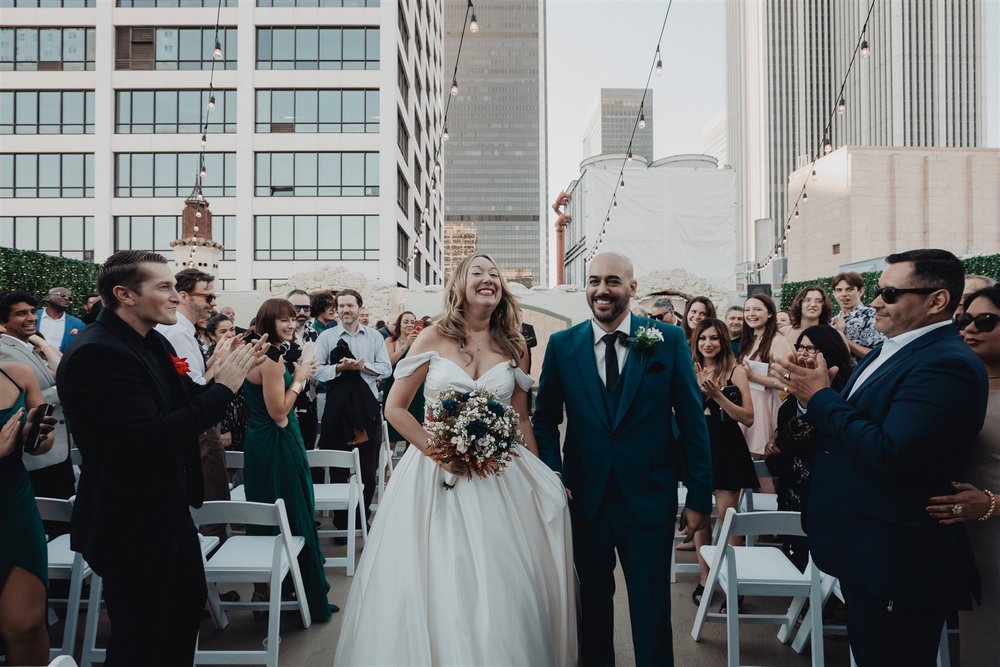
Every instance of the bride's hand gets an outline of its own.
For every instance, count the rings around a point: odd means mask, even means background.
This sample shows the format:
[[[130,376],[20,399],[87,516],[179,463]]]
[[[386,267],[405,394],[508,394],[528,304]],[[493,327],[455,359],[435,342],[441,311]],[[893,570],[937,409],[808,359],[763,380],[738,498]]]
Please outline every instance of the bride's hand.
[[[448,463],[446,463],[439,461],[437,463],[443,470],[459,477],[465,477],[468,473],[468,468],[464,461],[456,460]]]

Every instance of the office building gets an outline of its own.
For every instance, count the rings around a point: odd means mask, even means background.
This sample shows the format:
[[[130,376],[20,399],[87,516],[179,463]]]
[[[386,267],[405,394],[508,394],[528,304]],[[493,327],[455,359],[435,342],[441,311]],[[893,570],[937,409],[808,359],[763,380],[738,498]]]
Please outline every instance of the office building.
[[[547,283],[547,174],[545,44],[545,0],[492,0],[475,4],[478,32],[465,34],[457,77],[458,91],[452,98],[447,121],[449,138],[444,151],[445,224],[475,226],[478,251],[495,257],[506,277],[529,286]],[[467,0],[445,0],[445,49],[446,79],[451,76],[466,19]]]
[[[0,244],[100,262],[119,249],[151,249],[170,255],[170,242],[180,235],[181,213],[203,166],[202,191],[212,204],[214,238],[225,246],[218,277],[223,290],[267,289],[297,273],[333,264],[391,285],[441,284],[441,191],[431,194],[430,180],[442,130],[444,8],[441,0],[284,0],[179,2],[175,0],[66,0],[53,8],[26,7],[37,2],[6,1],[0,22],[0,208]]]
[[[631,138],[633,156],[643,158],[648,161],[653,161],[653,94],[651,89],[636,89],[602,88],[594,105],[584,131],[583,148],[583,160],[599,155],[626,154]],[[640,114],[640,107],[642,107],[642,122],[637,124]]]

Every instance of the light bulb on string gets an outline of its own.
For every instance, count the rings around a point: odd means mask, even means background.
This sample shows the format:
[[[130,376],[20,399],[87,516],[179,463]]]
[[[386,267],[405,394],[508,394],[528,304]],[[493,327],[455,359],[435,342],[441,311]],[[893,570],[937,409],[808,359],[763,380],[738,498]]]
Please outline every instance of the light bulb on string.
[[[620,189],[624,190],[625,186],[625,182],[623,178],[622,178],[619,185]]]
[[[807,192],[803,192],[802,201],[804,203],[808,201],[808,196]]]
[[[837,114],[842,115],[846,112],[846,103],[845,98],[841,95],[838,102],[837,107]]]
[[[661,76],[663,67],[662,59],[660,53],[660,48],[658,44],[656,51],[657,61],[655,67],[655,72],[657,76]]]
[[[195,232],[199,232],[200,230],[199,226],[195,225],[193,228],[194,233]]]
[[[206,176],[207,172],[206,167],[202,166],[199,173],[200,177],[203,178]]]
[[[200,219],[202,216],[202,212],[199,210],[197,210],[195,214],[196,219]]]
[[[631,150],[629,150],[627,155],[627,159],[630,163],[633,159],[633,154]]]
[[[218,39],[216,39],[213,54],[213,58],[216,60],[221,60],[223,55],[221,45]]]
[[[638,123],[638,127],[643,130],[646,126],[646,121],[644,113],[644,109],[640,108],[640,115]]]
[[[436,161],[434,166],[434,170],[435,174],[440,174],[441,170],[441,167],[440,162]]]
[[[453,78],[453,81],[451,89],[451,95],[455,96],[456,95],[458,94],[459,90],[458,81],[457,83],[457,78]]]
[[[794,212],[794,216],[796,220],[797,219],[799,218],[799,212],[797,208],[796,208]]]
[[[448,141],[450,137],[447,127],[448,126],[444,126],[443,132],[442,135],[442,140],[444,141]]]
[[[833,151],[833,147],[832,142],[829,136],[825,136],[823,142],[823,153],[828,154]]]
[[[812,178],[813,180],[817,180],[817,172],[814,168],[811,173]]]
[[[214,95],[210,95],[208,103],[206,108],[210,111],[214,110],[216,105],[216,100]]]
[[[432,195],[436,195],[437,191],[436,184],[436,179],[432,179],[431,181],[431,185],[430,190]]]
[[[201,138],[201,146],[203,150],[206,147],[207,141],[207,135],[203,134]]]
[[[479,29],[479,25],[475,14],[473,11],[471,18],[469,28],[471,33],[478,33]]]
[[[860,49],[860,53],[863,58],[868,58],[870,54],[870,48],[867,39],[863,39],[861,43]]]
[[[612,205],[614,209],[617,209],[618,207],[617,200],[615,199],[613,199]]]

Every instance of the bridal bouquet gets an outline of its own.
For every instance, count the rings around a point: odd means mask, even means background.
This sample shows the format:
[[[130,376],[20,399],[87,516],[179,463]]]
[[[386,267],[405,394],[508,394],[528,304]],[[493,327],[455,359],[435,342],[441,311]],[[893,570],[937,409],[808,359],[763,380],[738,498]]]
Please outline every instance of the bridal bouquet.
[[[465,392],[449,389],[442,393],[437,401],[428,405],[424,426],[431,434],[426,453],[434,460],[441,463],[464,462],[468,469],[467,476],[471,479],[473,473],[483,478],[493,475],[500,475],[509,461],[518,455],[513,445],[523,443],[518,414],[513,408],[498,401],[494,393],[478,388],[470,392]],[[448,472],[443,483],[445,489],[453,489],[458,477]]]

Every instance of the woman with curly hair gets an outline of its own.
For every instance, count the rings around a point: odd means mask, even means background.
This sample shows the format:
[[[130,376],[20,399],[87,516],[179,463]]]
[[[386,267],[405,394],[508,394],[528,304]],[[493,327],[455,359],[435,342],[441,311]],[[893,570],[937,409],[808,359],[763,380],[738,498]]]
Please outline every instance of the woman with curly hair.
[[[399,361],[385,410],[386,418],[411,445],[395,470],[377,513],[347,603],[335,664],[575,665],[577,660],[576,597],[570,522],[565,491],[559,477],[537,458],[537,448],[527,412],[527,393],[534,381],[528,376],[526,345],[520,333],[519,308],[494,260],[485,254],[463,259],[447,283],[444,315],[416,338],[406,358]],[[458,462],[440,463],[426,455],[430,434],[407,410],[421,383],[429,405],[448,389],[469,392],[483,388],[517,411],[524,443],[500,475],[459,481],[450,491],[441,490],[446,473],[461,477],[468,471]],[[385,627],[405,627],[395,641],[385,641]]]
[[[790,344],[795,345],[799,337],[805,329],[818,325],[829,326],[831,322],[833,309],[831,299],[820,285],[808,285],[800,290],[794,298],[789,311],[789,324],[783,327],[779,322],[779,331],[783,334]]]
[[[682,321],[682,328],[691,348],[694,349],[695,345],[692,339],[694,332],[700,323],[707,318],[717,318],[715,304],[707,297],[701,296],[697,296],[686,303]]]

